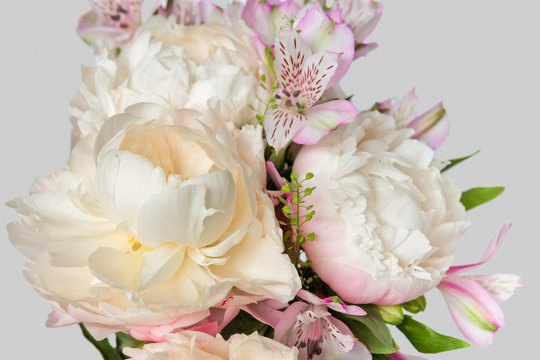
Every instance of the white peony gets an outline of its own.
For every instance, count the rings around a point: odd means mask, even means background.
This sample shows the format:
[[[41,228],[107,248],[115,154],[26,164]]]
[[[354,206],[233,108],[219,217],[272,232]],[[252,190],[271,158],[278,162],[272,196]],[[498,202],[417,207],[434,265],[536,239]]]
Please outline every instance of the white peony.
[[[356,121],[333,132],[316,145],[303,147],[296,159],[293,170],[303,176],[311,171],[316,176],[304,186],[317,186],[316,190],[307,199],[308,203],[314,205],[315,217],[302,228],[305,233],[315,232],[315,241],[305,243],[304,248],[318,275],[344,300],[355,303],[399,304],[414,299],[437,285],[451,263],[455,245],[453,241],[468,227],[464,208],[460,202],[460,192],[448,177],[440,173],[441,163],[434,156],[434,152],[424,143],[410,139],[413,129],[397,129],[395,119],[377,112],[362,113]]]
[[[190,332],[167,335],[168,342],[148,344],[141,349],[125,348],[124,353],[131,358],[129,359],[138,360],[252,360],[256,359],[263,360],[295,360],[299,357],[297,348],[290,348],[278,342],[262,336],[259,336],[256,332],[250,335],[240,334],[233,334],[227,342],[219,335],[215,338],[203,333]]]
[[[169,112],[160,106],[146,103],[129,107],[126,112],[109,119],[97,135],[86,136],[74,148],[66,169],[56,171],[53,175],[40,178],[33,184],[29,196],[13,200],[9,204],[21,214],[21,222],[8,224],[9,240],[30,259],[26,277],[42,295],[51,301],[56,310],[48,323],[53,327],[81,321],[99,338],[115,331],[127,331],[134,326],[150,326],[170,324],[184,317],[184,325],[194,323],[207,316],[209,308],[232,296],[247,303],[269,298],[284,302],[290,301],[301,286],[294,266],[283,252],[282,238],[271,201],[263,192],[264,166],[261,127],[246,125],[234,138],[224,129],[216,133],[209,128],[194,130],[183,125],[191,122],[190,112]]]
[[[159,104],[169,110],[186,108],[202,112],[208,111],[208,104],[219,102],[228,114],[228,121],[232,127],[241,127],[248,118],[255,118],[250,106],[257,108],[262,106],[255,96],[261,91],[258,80],[262,70],[263,61],[260,57],[250,29],[240,21],[223,24],[209,24],[193,26],[177,25],[173,16],[167,18],[157,15],[152,17],[142,25],[135,40],[122,47],[119,55],[115,56],[104,49],[97,57],[97,63],[94,68],[83,67],[82,83],[70,104],[74,140],[92,133],[96,133],[107,119],[119,113],[135,103],[148,102]]]

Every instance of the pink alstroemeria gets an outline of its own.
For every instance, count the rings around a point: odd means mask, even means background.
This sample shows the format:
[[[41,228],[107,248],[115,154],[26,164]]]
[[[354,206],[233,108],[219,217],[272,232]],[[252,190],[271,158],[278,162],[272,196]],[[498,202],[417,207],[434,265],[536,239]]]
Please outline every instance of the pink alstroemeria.
[[[337,100],[316,104],[328,86],[338,66],[339,55],[331,52],[318,52],[313,54],[309,47],[296,31],[289,29],[282,31],[278,37],[275,49],[275,68],[279,83],[276,97],[277,101],[276,106],[270,109],[265,118],[265,127],[268,143],[278,151],[284,147],[292,139],[295,143],[306,144],[315,144],[326,134],[339,125],[345,124],[354,120],[358,113],[355,107],[347,100]]]
[[[293,346],[299,349],[299,359],[303,360],[320,359],[355,359],[359,360],[372,358],[370,352],[361,342],[357,341],[348,327],[342,322],[331,315],[328,310],[331,309],[338,312],[359,316],[363,316],[367,313],[358,306],[348,305],[334,298],[326,298],[322,299],[305,290],[300,290],[296,295],[307,302],[296,302],[290,305],[283,313],[275,329],[274,339],[289,346]]]
[[[373,0],[336,0],[333,5],[333,9],[329,14],[334,20],[346,23],[353,31],[355,42],[355,59],[365,55],[376,48],[378,44],[372,43],[364,43],[364,41],[373,31],[381,18],[383,7],[381,3]]]
[[[111,40],[114,46],[119,46],[130,39],[142,22],[143,0],[89,0],[92,10],[81,17],[77,30],[82,39],[92,44],[97,39]],[[153,0],[154,4],[150,12],[157,10],[163,1],[161,0]]]
[[[446,301],[451,314],[456,324],[465,337],[477,346],[483,347],[489,345],[493,340],[496,331],[504,325],[504,317],[498,302],[507,300],[517,288],[520,288],[519,277],[512,275],[501,274],[473,276],[463,275],[467,271],[474,269],[491,260],[499,248],[506,233],[511,227],[511,223],[505,223],[492,239],[480,262],[468,265],[450,267],[445,277],[438,286]]]
[[[446,111],[441,101],[421,115],[417,116],[418,97],[413,89],[404,96],[398,100],[389,99],[377,104],[376,109],[384,112],[395,118],[399,127],[407,127],[415,130],[414,138],[424,142],[433,149],[439,148],[444,142],[448,136],[450,131],[450,121],[445,117]]]
[[[177,23],[188,26],[199,25],[209,22],[213,19],[219,19],[221,16],[221,8],[216,5],[212,0],[173,0],[170,4],[167,13],[169,13],[175,17]]]

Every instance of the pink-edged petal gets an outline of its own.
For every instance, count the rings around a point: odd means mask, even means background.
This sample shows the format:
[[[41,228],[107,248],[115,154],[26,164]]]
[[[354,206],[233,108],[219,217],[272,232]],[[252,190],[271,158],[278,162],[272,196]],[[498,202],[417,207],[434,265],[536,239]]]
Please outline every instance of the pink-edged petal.
[[[398,127],[402,128],[410,124],[416,116],[419,99],[414,89],[412,89],[400,99],[398,101],[386,100],[378,105],[383,109],[386,107],[390,111],[390,115],[395,119],[396,119]]]
[[[304,41],[308,44],[313,53],[322,52],[331,52],[336,54],[340,54],[337,68],[326,87],[333,87],[346,74],[353,60],[355,43],[353,33],[348,25],[341,23],[337,23],[333,20],[319,7],[314,7],[307,11],[303,18],[297,24],[296,29],[301,31],[300,35]]]
[[[269,2],[264,2],[257,0],[248,0],[243,9],[241,17],[245,22],[248,25],[258,34],[265,45],[270,46],[274,44],[278,32],[285,24],[287,18],[298,12],[299,6],[293,1],[289,0],[275,3]]]
[[[363,316],[367,314],[361,307],[354,305],[347,305],[343,302],[337,303],[333,302],[335,303],[330,303],[326,304],[328,308],[338,312],[345,313],[351,315],[359,316]]]
[[[268,144],[278,151],[285,147],[287,144],[300,129],[307,123],[307,119],[305,116],[284,108],[277,108],[275,109],[271,109],[266,115],[264,123]]]
[[[500,247],[505,236],[511,227],[511,223],[506,221],[499,230],[491,240],[480,262],[467,265],[455,266],[450,267],[446,274],[448,275],[453,274],[457,274],[465,272],[476,268],[486,263],[492,259]]]
[[[280,87],[292,94],[298,89],[300,89],[300,77],[303,72],[304,63],[312,54],[311,50],[298,33],[289,29],[280,32],[277,38],[275,46],[275,58],[274,65],[279,82]]]
[[[53,310],[48,316],[47,323],[46,321],[46,326],[51,328],[62,327],[71,325],[79,323],[79,320],[76,319],[67,313],[61,310]]]
[[[352,122],[358,114],[358,112],[352,103],[346,100],[335,100],[314,106],[306,111],[307,122],[305,127],[298,131],[292,140],[297,143],[310,145],[315,144],[325,135],[329,133],[338,126]]]
[[[303,289],[302,289],[298,291],[297,296],[302,299],[312,304],[317,305],[321,305],[325,304],[325,305],[329,302],[333,302],[332,298],[322,299],[308,291]]]
[[[275,328],[278,324],[282,315],[282,312],[270,306],[266,302],[262,301],[260,302],[246,305],[241,307],[241,309],[248,313],[258,320]]]
[[[295,302],[288,307],[282,314],[276,327],[275,326],[274,338],[275,340],[285,344],[289,338],[289,334],[296,322],[299,314],[307,309],[309,305],[303,302]]]
[[[387,354],[386,356],[393,360],[427,360],[424,358],[403,354],[400,352],[395,352],[397,353]]]
[[[361,57],[366,56],[372,51],[376,49],[377,49],[378,45],[377,43],[364,43],[360,44],[357,44],[355,48],[354,59],[355,60]]]
[[[413,138],[421,140],[428,144],[431,148],[436,149],[445,141],[449,134],[450,130],[450,123],[447,117],[445,117],[446,111],[443,106],[442,101],[415,119],[406,126],[415,130]]]
[[[501,309],[497,303],[484,288],[473,280],[463,276],[451,276],[442,281],[438,287],[445,299],[451,314],[457,326],[466,338],[476,345],[481,347],[489,345],[492,341],[495,333],[498,329],[504,325],[504,316]]]
[[[377,25],[382,15],[383,8],[382,4],[372,0],[338,0],[336,4],[340,11],[341,9],[342,21],[348,24],[352,29],[354,33],[355,42],[359,43],[363,42],[373,31]]]
[[[282,187],[282,186],[286,185],[286,183],[277,170],[274,163],[270,161],[267,161],[266,164],[267,168],[267,172],[270,176],[270,177],[276,186]]]
[[[495,301],[500,302],[506,301],[514,294],[515,290],[524,287],[521,283],[518,275],[512,274],[489,274],[487,275],[474,275],[467,277],[475,281],[485,289]]]
[[[94,12],[103,22],[106,25],[125,29],[130,28],[141,22],[142,6],[142,0],[90,0],[91,5]]]

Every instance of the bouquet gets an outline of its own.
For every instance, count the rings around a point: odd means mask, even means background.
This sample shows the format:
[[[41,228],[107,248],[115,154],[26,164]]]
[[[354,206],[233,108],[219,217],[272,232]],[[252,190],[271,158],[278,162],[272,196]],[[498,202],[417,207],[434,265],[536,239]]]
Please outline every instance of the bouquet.
[[[324,2],[246,0],[242,2],[199,0],[142,1],[138,0],[90,0],[91,10],[80,19],[78,33],[95,50],[96,66],[83,69],[81,85],[70,104],[73,146],[66,167],[36,180],[27,195],[7,203],[20,214],[20,221],[8,224],[9,239],[29,260],[23,274],[37,292],[52,305],[47,327],[77,325],[105,359],[420,359],[401,352],[390,331],[401,331],[419,353],[434,353],[489,344],[504,321],[499,303],[508,299],[521,284],[515,274],[473,275],[469,272],[492,259],[511,225],[504,223],[488,243],[485,254],[476,264],[453,264],[455,241],[469,226],[466,211],[499,196],[503,187],[458,189],[447,172],[476,154],[449,160],[439,159],[434,152],[448,137],[450,125],[442,103],[420,110],[414,89],[399,98],[382,99],[369,109],[357,109],[339,85],[351,66],[377,47],[366,41],[382,15],[382,3],[369,0],[340,0]],[[425,293],[436,288],[445,297],[449,312],[467,341],[443,335],[413,318],[426,309]]]

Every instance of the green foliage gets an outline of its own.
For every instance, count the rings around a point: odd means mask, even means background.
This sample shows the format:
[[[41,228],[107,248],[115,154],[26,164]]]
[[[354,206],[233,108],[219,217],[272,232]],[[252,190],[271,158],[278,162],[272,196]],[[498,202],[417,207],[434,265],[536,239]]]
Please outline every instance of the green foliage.
[[[362,307],[368,314],[364,316],[357,316],[334,312],[333,315],[345,323],[353,333],[355,337],[367,347],[372,354],[385,354],[394,353],[400,349],[393,339],[387,324],[383,320],[378,310],[376,305],[362,305]]]
[[[400,305],[378,305],[377,307],[384,322],[392,325],[396,325],[402,322],[404,316],[402,306]]]
[[[372,354],[372,359],[375,360],[391,360],[390,358],[383,354]]]
[[[477,151],[469,155],[459,158],[449,160],[449,164],[440,171],[443,172],[444,172],[448,170],[462,162],[476,155],[481,151],[479,150],[477,150]]]
[[[122,350],[126,347],[131,348],[142,348],[147,342],[140,341],[135,339],[131,336],[125,333],[122,332],[118,332],[114,335],[116,335],[116,351],[120,354],[122,354]],[[122,356],[123,358],[127,358],[123,355]]]
[[[107,338],[100,340],[96,340],[88,331],[84,324],[80,323],[79,325],[84,336],[89,342],[93,344],[95,348],[99,351],[104,360],[122,360],[121,355],[112,347]]]
[[[477,188],[473,188],[462,193],[460,201],[464,206],[467,211],[473,208],[488,202],[494,199],[504,192],[505,188],[503,187],[479,187]]]
[[[411,301],[402,304],[403,308],[404,309],[409,312],[415,314],[419,312],[424,311],[427,305],[427,303],[425,297],[423,295]]]
[[[437,353],[464,348],[470,346],[468,343],[462,340],[458,339],[438,333],[422,323],[413,320],[411,316],[406,315],[402,323],[396,326],[407,338],[415,348],[417,351],[424,353]]]

